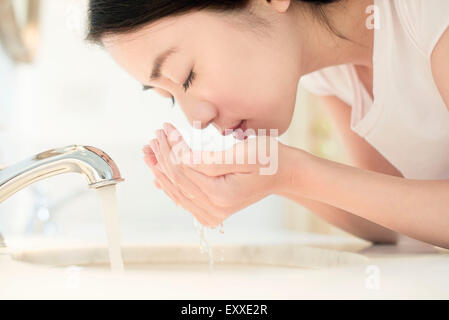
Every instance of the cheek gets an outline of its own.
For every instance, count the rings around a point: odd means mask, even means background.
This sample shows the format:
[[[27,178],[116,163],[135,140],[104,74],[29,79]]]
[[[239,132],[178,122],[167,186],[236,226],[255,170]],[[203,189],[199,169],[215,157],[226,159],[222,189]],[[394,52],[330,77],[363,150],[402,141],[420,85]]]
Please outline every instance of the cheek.
[[[226,73],[230,70],[225,70],[213,74],[220,74],[219,78],[215,76],[210,76],[210,80],[200,89],[204,93],[203,98],[213,103],[219,110],[221,115],[226,118],[237,119],[257,118],[260,112],[265,113],[265,110],[272,109],[274,104],[276,104],[277,97],[272,95],[268,90],[264,90],[263,86],[252,81],[250,77],[245,77],[241,75]]]
[[[234,81],[227,81],[221,76],[219,80],[215,79],[209,83],[206,90],[207,94],[202,97],[211,103],[218,109],[220,117],[227,120],[248,119],[252,124],[258,128],[272,129],[278,129],[280,134],[287,129],[291,120],[295,102],[296,90],[289,88],[279,88],[261,89],[258,84],[246,85],[234,85]]]
[[[219,110],[219,116],[228,120],[244,117],[251,114],[252,103],[248,103],[247,94],[244,88],[234,85],[231,77],[227,77],[225,73],[214,73],[211,75],[206,77],[208,80],[203,84],[198,84],[199,99],[202,99],[210,102]],[[220,74],[219,78],[215,75]]]
[[[285,130],[290,122],[295,102],[298,80],[293,72],[286,67],[281,68],[276,64],[267,64],[260,55],[254,55],[254,59],[244,59],[237,64],[238,59],[230,59],[226,57],[215,57],[214,63],[204,65],[202,80],[198,81],[198,91],[203,99],[208,100],[216,106],[221,116],[226,119],[252,119],[255,125],[266,128],[276,128]]]
[[[292,119],[296,101],[297,87],[279,87],[277,92],[275,91],[270,91],[270,94],[265,93],[261,93],[257,99],[251,104],[246,106],[252,115],[254,126],[268,130],[271,129],[278,129],[278,135],[283,134],[288,128]]]

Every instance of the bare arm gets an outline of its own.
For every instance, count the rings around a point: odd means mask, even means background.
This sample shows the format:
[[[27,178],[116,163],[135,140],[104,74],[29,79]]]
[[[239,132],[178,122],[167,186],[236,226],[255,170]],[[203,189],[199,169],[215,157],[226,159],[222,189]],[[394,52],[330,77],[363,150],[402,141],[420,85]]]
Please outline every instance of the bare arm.
[[[283,189],[313,200],[326,203],[393,230],[419,240],[449,249],[449,180],[414,180],[388,175],[350,166],[319,158],[295,148],[291,148],[287,166],[291,169],[289,178],[285,182]],[[301,168],[295,167],[295,163],[303,163]]]
[[[395,168],[381,155],[377,151],[350,129],[350,118],[351,108],[339,99],[333,96],[319,97],[320,101],[329,112],[333,119],[336,127],[339,133],[346,151],[352,161],[353,165],[370,170],[398,176],[402,174]],[[332,224],[358,237],[377,243],[396,243],[397,239],[397,233],[342,209],[292,193],[283,194],[290,199],[299,203]]]
[[[410,236],[449,249],[449,180],[418,180],[404,179],[399,171],[362,139],[349,129],[350,108],[334,96],[321,98],[331,113],[343,139],[343,142],[355,168],[320,159],[310,162],[312,164],[304,177],[292,171],[292,184],[289,190],[295,190],[289,197],[297,198],[298,202],[307,201],[308,207],[321,215],[327,220],[354,234],[366,239],[376,235],[381,236],[388,235],[388,229],[379,229],[376,224],[370,224],[352,218],[348,212],[383,226]],[[449,111],[449,49],[449,28],[444,33],[437,43],[431,55],[431,64],[434,81]],[[303,154],[296,152],[292,166],[297,161],[305,161]],[[326,203],[330,206],[337,207],[342,211],[333,210],[322,203]]]
[[[297,150],[292,149],[291,168],[299,161],[308,164],[307,170],[292,170],[290,183],[286,189],[302,197],[329,204],[390,229],[420,240],[442,247],[449,248],[449,180],[420,180],[406,179],[400,176],[396,170],[380,157],[370,155],[369,146],[365,146],[367,152],[362,152],[363,144],[354,148],[357,144],[357,137],[351,137],[348,132],[340,130],[354,162],[359,168],[352,167],[311,156]],[[449,110],[449,47],[449,30],[446,30],[433,51],[431,61],[433,76],[442,98]],[[345,118],[344,114],[337,111],[340,107],[332,108],[332,104],[337,107],[339,102],[332,98],[325,98],[338,123],[345,125],[339,117]]]

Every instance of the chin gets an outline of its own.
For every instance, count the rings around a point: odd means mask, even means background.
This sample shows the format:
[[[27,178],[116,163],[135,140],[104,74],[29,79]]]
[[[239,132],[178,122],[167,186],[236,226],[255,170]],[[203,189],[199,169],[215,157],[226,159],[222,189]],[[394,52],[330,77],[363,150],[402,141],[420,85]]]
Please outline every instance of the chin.
[[[257,136],[270,135],[270,130],[272,129],[276,129],[277,131],[277,136],[279,136],[286,132],[288,128],[288,127],[283,126],[279,127],[275,126],[262,126],[264,127],[253,126],[249,125],[247,129],[247,130],[251,131],[251,129],[254,130],[254,131]]]

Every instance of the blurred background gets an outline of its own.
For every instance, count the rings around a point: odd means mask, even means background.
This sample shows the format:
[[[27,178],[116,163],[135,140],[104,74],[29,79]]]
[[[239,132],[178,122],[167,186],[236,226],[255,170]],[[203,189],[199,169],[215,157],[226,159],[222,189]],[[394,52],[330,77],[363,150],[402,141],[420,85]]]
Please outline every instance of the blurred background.
[[[171,100],[162,98],[153,92],[143,92],[139,84],[118,67],[102,49],[84,41],[87,0],[0,0],[0,166],[17,161],[48,149],[74,144],[92,145],[105,151],[116,161],[126,182],[118,185],[119,218],[124,239],[132,239],[134,235],[159,234],[169,237],[195,234],[191,214],[176,205],[161,191],[154,187],[152,174],[143,161],[142,146],[154,137],[154,132],[165,120],[173,123],[187,137],[193,130],[186,121],[179,106],[171,107]],[[37,235],[48,237],[68,237],[76,239],[87,239],[105,235],[102,216],[96,192],[88,189],[85,181],[78,175],[61,175],[36,184],[21,191],[0,205],[0,229],[6,237]],[[227,219],[224,224],[225,233],[234,230],[242,230],[247,238],[286,231],[299,232],[311,232],[345,235],[297,204],[277,196],[271,196]],[[288,132],[281,137],[281,141],[307,150],[319,156],[343,162],[345,159],[328,117],[306,92],[298,88],[297,106],[292,124]],[[208,128],[204,134],[206,144],[214,149],[214,139],[221,137],[214,128]],[[234,140],[230,136],[227,142],[231,146]]]

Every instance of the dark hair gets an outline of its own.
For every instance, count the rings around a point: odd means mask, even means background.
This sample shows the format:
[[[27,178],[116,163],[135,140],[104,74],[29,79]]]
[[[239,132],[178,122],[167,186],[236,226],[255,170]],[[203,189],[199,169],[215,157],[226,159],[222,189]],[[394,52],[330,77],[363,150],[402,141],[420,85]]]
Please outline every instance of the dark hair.
[[[108,34],[120,34],[138,30],[145,25],[165,17],[179,15],[195,10],[197,11],[206,9],[218,12],[225,12],[246,9],[250,3],[250,0],[146,0],[90,0],[88,12],[89,18],[87,39],[93,42],[101,44],[102,37]],[[323,6],[341,0],[296,0],[296,2],[306,4],[312,9],[316,16],[323,20],[330,30],[340,36],[332,26],[323,10]]]

